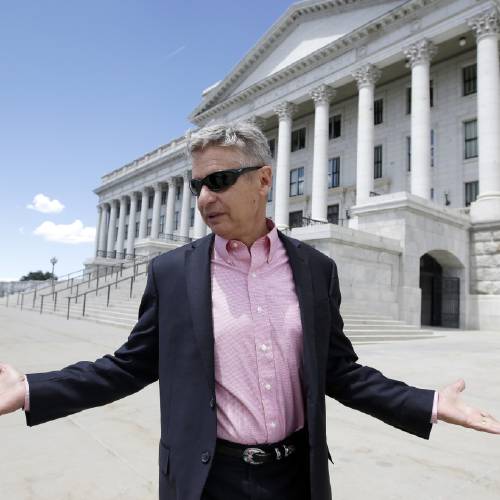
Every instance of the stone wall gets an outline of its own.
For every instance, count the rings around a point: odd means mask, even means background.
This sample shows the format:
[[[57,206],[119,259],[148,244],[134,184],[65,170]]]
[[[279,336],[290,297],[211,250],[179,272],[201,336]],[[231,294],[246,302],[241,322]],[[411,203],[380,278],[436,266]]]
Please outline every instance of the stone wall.
[[[493,224],[480,224],[472,226],[470,233],[470,264],[471,268],[470,293],[475,294],[500,295],[500,222]]]

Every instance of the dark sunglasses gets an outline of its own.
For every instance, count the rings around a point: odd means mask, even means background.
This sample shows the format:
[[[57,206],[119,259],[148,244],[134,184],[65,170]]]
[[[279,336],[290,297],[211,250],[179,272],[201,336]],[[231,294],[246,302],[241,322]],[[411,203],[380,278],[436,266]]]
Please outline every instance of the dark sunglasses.
[[[207,186],[209,190],[216,192],[220,192],[234,185],[240,176],[244,173],[262,168],[265,165],[260,165],[258,166],[252,166],[235,169],[229,169],[215,172],[208,175],[202,179],[192,179],[190,182],[190,189],[193,195],[197,197],[200,196],[203,186]]]

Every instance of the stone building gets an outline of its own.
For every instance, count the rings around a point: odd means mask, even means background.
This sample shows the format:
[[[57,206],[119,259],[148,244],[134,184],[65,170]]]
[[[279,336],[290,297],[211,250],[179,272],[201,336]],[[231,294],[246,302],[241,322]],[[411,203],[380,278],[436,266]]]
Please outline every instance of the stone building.
[[[223,120],[252,120],[264,130],[273,153],[274,185],[269,197],[268,214],[278,226],[334,258],[338,263],[344,307],[388,315],[411,324],[500,330],[500,84],[498,41],[499,19],[498,2],[491,0],[308,0],[292,4],[230,73],[202,93],[201,101],[189,118],[196,127]],[[166,251],[207,232],[189,190],[190,165],[185,153],[185,140],[182,136],[104,176],[95,192],[99,197],[95,255],[86,265],[118,262],[132,255]]]

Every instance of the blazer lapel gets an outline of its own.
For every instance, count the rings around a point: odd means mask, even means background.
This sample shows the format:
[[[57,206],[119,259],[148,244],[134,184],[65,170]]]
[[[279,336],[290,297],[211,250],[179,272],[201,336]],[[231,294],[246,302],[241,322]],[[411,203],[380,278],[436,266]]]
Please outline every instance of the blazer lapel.
[[[215,394],[214,367],[214,342],[212,308],[212,299],[210,262],[214,236],[210,235],[192,243],[192,248],[186,253],[185,267],[187,286],[187,292],[193,327],[211,393]]]
[[[313,313],[314,309],[314,303],[312,282],[308,259],[301,245],[300,241],[294,240],[278,232],[280,238],[284,245],[287,252],[295,284],[296,291],[298,298],[302,323],[303,335],[304,371],[304,384],[308,400],[315,400],[318,386],[318,377]]]

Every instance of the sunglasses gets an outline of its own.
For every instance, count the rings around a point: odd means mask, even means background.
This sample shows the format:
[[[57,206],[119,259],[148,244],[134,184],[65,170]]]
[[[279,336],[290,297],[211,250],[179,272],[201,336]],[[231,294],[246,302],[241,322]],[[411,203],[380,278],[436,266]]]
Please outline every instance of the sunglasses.
[[[220,192],[225,190],[234,185],[240,176],[244,173],[262,168],[265,165],[261,165],[257,166],[244,167],[237,169],[229,169],[215,172],[208,175],[202,179],[192,179],[190,182],[190,190],[194,196],[199,197],[204,185],[208,187],[208,189],[214,192]]]

